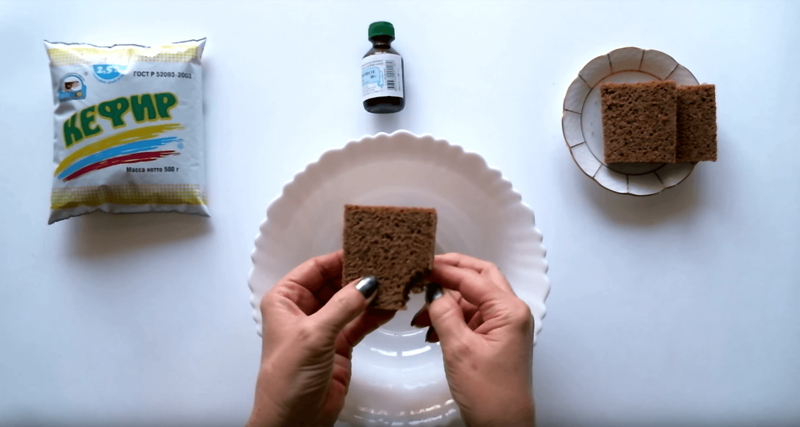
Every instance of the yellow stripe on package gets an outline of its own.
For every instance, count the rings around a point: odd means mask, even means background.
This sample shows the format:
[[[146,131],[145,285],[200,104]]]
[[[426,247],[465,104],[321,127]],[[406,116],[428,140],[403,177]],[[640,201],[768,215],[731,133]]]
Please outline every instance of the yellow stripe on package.
[[[152,47],[136,45],[117,45],[105,47],[83,44],[45,42],[51,68],[55,113],[54,167],[50,223],[99,210],[109,213],[175,212],[208,216],[205,176],[205,146],[203,128],[203,100],[201,59],[205,44],[205,38]]]

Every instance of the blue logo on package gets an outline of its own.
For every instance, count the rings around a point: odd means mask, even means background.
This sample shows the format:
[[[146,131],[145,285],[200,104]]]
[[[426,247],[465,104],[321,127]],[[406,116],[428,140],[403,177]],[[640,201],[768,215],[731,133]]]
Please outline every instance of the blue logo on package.
[[[123,65],[107,64],[97,64],[93,65],[92,64],[94,75],[100,82],[105,83],[113,83],[117,81],[123,77],[126,70],[127,66]]]
[[[87,90],[86,86],[82,77],[76,74],[69,74],[61,79],[57,93],[59,102],[78,100],[85,99]]]
[[[375,83],[380,87],[384,86],[384,74],[382,70],[378,67],[370,67],[362,71],[362,87],[370,84]]]

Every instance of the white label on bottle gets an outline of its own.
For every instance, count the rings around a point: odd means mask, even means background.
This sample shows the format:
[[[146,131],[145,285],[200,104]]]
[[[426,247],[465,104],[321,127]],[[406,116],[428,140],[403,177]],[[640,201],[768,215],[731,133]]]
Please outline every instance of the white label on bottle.
[[[362,63],[362,101],[378,97],[390,96],[402,98],[404,93],[402,70],[402,56],[394,54],[377,54],[363,58]]]

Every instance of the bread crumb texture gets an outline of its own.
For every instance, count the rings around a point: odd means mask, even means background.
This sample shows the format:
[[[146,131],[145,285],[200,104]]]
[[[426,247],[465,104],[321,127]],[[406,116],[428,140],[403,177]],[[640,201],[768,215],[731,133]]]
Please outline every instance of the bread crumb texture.
[[[717,161],[717,134],[715,86],[710,84],[677,87],[677,139],[676,162]]]
[[[421,292],[425,286],[424,277],[433,268],[437,214],[435,209],[400,207],[345,205],[344,221],[343,246],[344,252],[343,285],[364,276],[373,275],[377,278],[379,285],[376,297],[372,303],[374,307],[387,310],[395,310],[404,309],[410,292]]]
[[[644,83],[606,83],[601,85],[602,122],[606,163],[638,162],[655,163],[676,163],[677,127],[677,93],[675,81],[654,81]]]

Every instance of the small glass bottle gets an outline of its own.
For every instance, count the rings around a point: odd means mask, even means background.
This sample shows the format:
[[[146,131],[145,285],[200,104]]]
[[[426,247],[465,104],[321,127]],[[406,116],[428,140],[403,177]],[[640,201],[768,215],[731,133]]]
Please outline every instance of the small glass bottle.
[[[362,95],[363,105],[367,112],[380,114],[400,112],[404,107],[405,102],[404,95],[404,75],[402,56],[390,46],[395,37],[394,26],[388,22],[376,22],[369,25],[368,37],[374,46],[364,56],[362,60]]]

